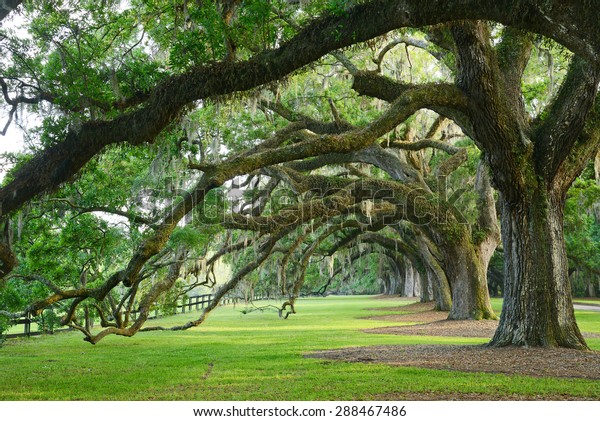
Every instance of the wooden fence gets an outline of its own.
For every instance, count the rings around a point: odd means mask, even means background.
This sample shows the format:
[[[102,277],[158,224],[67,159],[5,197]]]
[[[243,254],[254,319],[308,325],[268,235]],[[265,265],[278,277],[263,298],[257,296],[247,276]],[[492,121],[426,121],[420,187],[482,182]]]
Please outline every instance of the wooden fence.
[[[194,310],[198,311],[208,306],[214,298],[214,294],[202,294],[188,297],[175,306],[176,313],[185,313]],[[69,328],[54,329],[51,331],[31,331],[31,325],[36,322],[32,318],[28,317],[17,320],[13,320],[13,324],[24,325],[24,332],[3,335],[8,338],[37,336],[46,333],[52,333],[62,331],[66,331],[73,330]],[[235,304],[244,300],[238,297],[224,297],[219,304],[220,305]],[[162,316],[157,309],[156,309],[150,319],[158,318]],[[133,310],[131,313],[132,318],[135,319],[139,313],[139,310]],[[253,301],[265,299],[264,297],[254,297]]]

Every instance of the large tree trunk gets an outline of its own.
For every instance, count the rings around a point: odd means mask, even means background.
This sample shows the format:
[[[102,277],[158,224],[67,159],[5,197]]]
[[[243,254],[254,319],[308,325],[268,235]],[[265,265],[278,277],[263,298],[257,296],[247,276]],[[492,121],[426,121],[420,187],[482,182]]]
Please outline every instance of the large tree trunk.
[[[595,176],[597,183],[599,183],[600,185],[600,149],[596,154],[594,162]]]
[[[454,320],[473,319],[477,320],[486,319],[498,319],[491,307],[487,285],[487,278],[486,274],[487,264],[483,263],[480,256],[466,238],[462,241],[442,248],[445,258],[445,266],[452,291],[452,305],[448,318]]]
[[[593,280],[593,275],[588,275],[587,280],[587,290],[588,296],[592,298],[596,297],[595,280],[594,278]]]
[[[516,345],[521,346],[558,346],[583,349],[588,348],[576,323],[572,302],[567,259],[563,231],[563,219],[564,197],[538,190],[533,195],[518,203],[509,203],[501,198],[502,210],[502,234],[505,258],[505,287],[503,308],[499,327],[490,344],[496,346]]]
[[[382,277],[382,282],[383,288],[382,295],[395,295],[401,293],[400,286],[400,280],[398,270],[393,268]]]
[[[413,297],[415,296],[414,292],[415,284],[414,269],[411,263],[407,261],[405,266],[404,287],[403,296],[409,297]]]
[[[421,297],[421,274],[415,266],[411,261],[407,259],[405,263],[405,271],[404,296],[409,297]]]
[[[421,303],[429,302],[434,300],[433,287],[433,282],[435,282],[433,273],[429,270],[426,270],[424,274],[422,274],[420,278],[421,280]]]
[[[452,295],[449,283],[445,272],[440,263],[434,254],[438,255],[441,261],[442,258],[437,247],[422,234],[417,236],[417,245],[422,260],[425,266],[426,271],[432,283],[433,297],[436,303],[435,310],[440,311],[450,311],[452,304]],[[430,247],[435,250],[433,252]]]
[[[392,288],[390,292],[390,295],[400,295],[402,291],[403,284],[403,280],[402,275],[399,269],[396,264],[392,264],[392,272],[391,270],[390,275],[392,278]]]
[[[438,270],[433,270],[432,272],[434,279],[433,287],[433,291],[435,302],[435,311],[450,311],[452,304],[452,296],[450,287],[445,273],[438,265]]]
[[[418,297],[420,298],[422,294],[422,287],[421,289],[422,283],[421,278],[421,274],[416,267],[413,266],[413,275],[414,279],[413,288],[413,295],[414,297]]]

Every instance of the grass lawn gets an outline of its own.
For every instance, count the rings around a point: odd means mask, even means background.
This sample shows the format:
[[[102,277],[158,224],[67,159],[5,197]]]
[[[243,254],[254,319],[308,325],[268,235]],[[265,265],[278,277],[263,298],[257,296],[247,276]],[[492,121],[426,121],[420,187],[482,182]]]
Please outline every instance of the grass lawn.
[[[8,334],[23,334],[24,332],[24,325],[20,324],[21,325],[14,325],[9,328],[5,333]],[[40,329],[37,323],[31,323],[31,327],[30,325],[31,332],[36,332]]]
[[[600,298],[573,298],[573,302],[577,304],[581,304],[596,305],[600,306]]]
[[[353,346],[388,344],[480,344],[486,341],[474,338],[424,337],[366,334],[361,329],[390,325],[394,323],[357,318],[383,312],[366,311],[368,307],[398,306],[399,302],[392,300],[375,300],[369,297],[329,297],[300,300],[297,313],[286,320],[279,319],[274,311],[257,312],[241,315],[242,306],[226,306],[216,309],[201,327],[182,332],[157,332],[141,333],[131,338],[109,336],[95,346],[83,341],[81,335],[75,332],[25,339],[9,339],[0,350],[0,400],[327,400],[374,400],[398,393],[423,392],[437,392],[484,393],[492,396],[527,395],[565,395],[600,398],[600,382],[576,379],[537,378],[496,374],[465,373],[371,364],[335,362],[303,358],[304,353],[314,350]],[[600,313],[577,312],[582,331],[600,333]],[[159,320],[162,325],[178,324],[190,317],[189,313]],[[600,350],[600,339],[587,339],[593,349]],[[501,301],[494,299],[493,304],[498,312]]]

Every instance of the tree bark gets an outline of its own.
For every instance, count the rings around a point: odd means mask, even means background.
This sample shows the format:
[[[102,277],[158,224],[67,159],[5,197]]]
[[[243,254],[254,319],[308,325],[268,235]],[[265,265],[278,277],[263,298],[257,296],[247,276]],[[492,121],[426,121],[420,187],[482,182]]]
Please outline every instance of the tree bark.
[[[410,297],[415,297],[414,289],[415,291],[415,283],[414,268],[412,264],[407,260],[405,268],[405,276],[404,291],[403,296]]]
[[[394,262],[390,264],[390,269],[387,275],[387,279],[386,283],[389,285],[387,293],[389,295],[395,295],[401,293],[401,287],[402,279],[400,271],[397,264]]]
[[[22,0],[5,0],[1,2],[0,3],[0,21],[1,21],[5,18],[15,9],[22,3]]]
[[[40,194],[52,192],[79,172],[85,164],[109,145],[127,142],[133,145],[152,143],[164,128],[171,124],[185,106],[197,100],[244,91],[280,79],[332,51],[374,38],[395,29],[431,25],[464,19],[485,19],[539,33],[555,40],[593,63],[597,63],[600,55],[600,39],[596,34],[599,11],[594,8],[587,8],[586,13],[573,13],[570,2],[547,0],[543,5],[533,0],[467,0],[447,1],[441,7],[437,2],[381,0],[374,0],[347,8],[342,14],[334,13],[315,20],[290,40],[276,49],[263,51],[246,61],[231,61],[195,67],[186,73],[171,77],[144,95],[147,99],[143,106],[123,114],[111,121],[91,121],[84,123],[79,132],[69,131],[64,141],[41,152],[14,174],[16,179],[0,189],[1,214],[13,212]],[[4,8],[0,9],[0,20],[23,1],[6,0]]]
[[[491,307],[487,285],[487,278],[486,273],[487,265],[482,262],[481,255],[477,253],[475,248],[465,239],[454,244],[450,244],[442,248],[444,254],[446,271],[452,287],[452,305],[448,319],[455,320],[473,319],[477,320],[486,319],[498,319]]]
[[[432,270],[431,274],[432,273],[434,277],[433,290],[434,297],[436,304],[434,309],[437,311],[450,311],[452,304],[452,295],[450,287],[446,275],[441,266],[437,265],[437,268]]]
[[[586,278],[587,280],[587,290],[588,296],[592,298],[596,297],[595,278],[594,280],[591,274]]]
[[[393,264],[393,270],[395,277],[396,281],[396,285],[393,294],[402,295],[405,285],[406,280],[405,277],[405,272],[404,268],[400,262],[396,259]]]
[[[422,234],[417,236],[416,243],[428,274],[432,282],[433,298],[436,302],[435,311],[450,311],[452,304],[452,294],[448,279],[442,265],[436,256],[440,254],[435,245],[431,242]],[[436,250],[431,251],[430,247]]]
[[[429,302],[434,300],[433,287],[433,283],[435,282],[434,275],[430,270],[426,270],[426,274],[421,276],[421,302],[424,303]]]
[[[502,216],[502,235],[504,243],[505,263],[505,287],[503,307],[499,326],[490,344],[494,346],[516,345],[521,346],[556,346],[580,349],[588,349],[576,323],[572,301],[567,259],[563,231],[564,195],[548,193],[538,188],[529,198],[518,203],[510,203],[501,196]]]
[[[596,155],[594,161],[595,177],[598,184],[600,184],[600,150],[599,150]]]
[[[413,296],[417,297],[421,297],[422,293],[421,284],[422,286],[421,275],[417,268],[413,266],[413,275],[414,279],[413,288]]]

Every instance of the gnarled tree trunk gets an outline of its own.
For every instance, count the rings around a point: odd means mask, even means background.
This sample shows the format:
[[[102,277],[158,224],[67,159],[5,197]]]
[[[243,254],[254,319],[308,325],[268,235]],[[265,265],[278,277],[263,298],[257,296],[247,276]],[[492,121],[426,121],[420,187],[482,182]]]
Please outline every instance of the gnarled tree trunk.
[[[600,128],[597,123],[600,110],[596,98],[600,81],[600,68],[574,55],[561,86],[541,118],[532,121],[525,110],[521,86],[523,74],[531,57],[532,45],[528,35],[511,28],[505,30],[498,45],[490,42],[491,33],[488,24],[480,22],[459,22],[451,28],[457,51],[457,83],[469,98],[469,114],[473,123],[474,139],[482,151],[491,169],[495,186],[501,194],[502,222],[502,239],[504,244],[505,274],[504,304],[499,327],[490,344],[494,346],[558,346],[572,348],[587,348],[574,318],[563,231],[563,213],[565,196],[570,185],[581,172],[587,161],[596,155],[600,141]]]
[[[563,220],[564,196],[540,191],[536,191],[529,200],[511,204],[502,199],[502,234],[504,243],[505,263],[505,288],[503,309],[499,326],[490,344],[498,346],[509,345],[536,346],[557,346],[586,349],[587,347],[576,323],[571,296],[571,288],[568,272],[568,264],[563,233]]]
[[[440,311],[450,311],[452,304],[452,295],[448,279],[440,261],[442,257],[437,247],[423,234],[418,234],[416,243],[422,260],[425,266],[425,269],[432,283],[432,291],[435,302],[435,310]]]
[[[424,303],[429,302],[434,300],[433,287],[433,283],[434,281],[432,272],[426,269],[425,274],[420,276],[421,282],[421,302]]]
[[[477,320],[497,318],[492,309],[487,288],[487,263],[482,262],[481,256],[476,252],[476,248],[471,245],[465,238],[464,240],[445,246],[441,249],[445,257],[445,268],[452,288],[452,305],[448,318],[452,320],[473,319]]]
[[[405,266],[404,287],[403,294],[401,295],[408,297],[415,297],[414,290],[415,284],[414,269],[411,263],[407,262]]]

